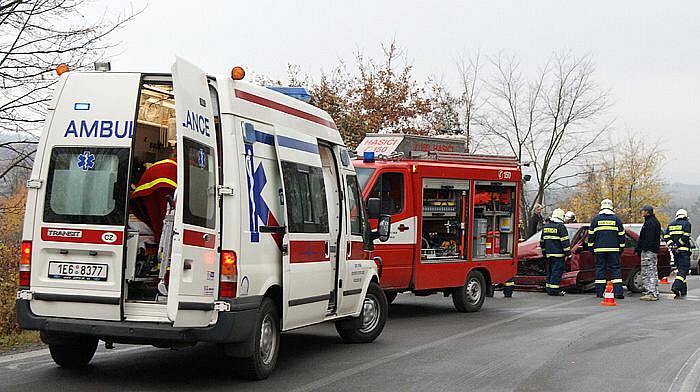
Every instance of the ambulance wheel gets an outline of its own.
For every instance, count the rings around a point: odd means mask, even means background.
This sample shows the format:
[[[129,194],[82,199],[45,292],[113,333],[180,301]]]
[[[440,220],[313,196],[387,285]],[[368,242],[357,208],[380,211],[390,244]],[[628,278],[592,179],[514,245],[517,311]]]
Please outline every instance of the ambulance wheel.
[[[641,293],[643,290],[643,278],[642,273],[640,268],[637,268],[631,272],[628,278],[627,284],[626,285],[629,291],[636,293]]]
[[[456,309],[460,312],[476,312],[480,310],[487,294],[487,289],[484,277],[482,273],[478,271],[471,271],[468,276],[465,283],[462,287],[455,288],[452,294],[453,303]]]
[[[397,298],[398,292],[392,292],[384,291],[387,301],[388,304],[392,304],[395,299]]]
[[[388,315],[388,302],[384,292],[377,283],[371,282],[362,306],[362,310],[359,318],[344,320],[336,322],[336,330],[344,341],[348,343],[368,343],[374,341],[381,333],[385,325]]]
[[[49,344],[49,348],[51,356],[55,363],[64,368],[78,368],[86,366],[92,359],[96,351],[99,339],[92,337],[81,337],[68,340],[59,344]]]
[[[280,343],[280,319],[278,310],[273,301],[269,298],[265,298],[260,306],[254,334],[252,335],[254,351],[252,356],[244,358],[239,358],[236,362],[236,368],[241,377],[252,380],[262,380],[268,378],[274,369],[278,358]]]

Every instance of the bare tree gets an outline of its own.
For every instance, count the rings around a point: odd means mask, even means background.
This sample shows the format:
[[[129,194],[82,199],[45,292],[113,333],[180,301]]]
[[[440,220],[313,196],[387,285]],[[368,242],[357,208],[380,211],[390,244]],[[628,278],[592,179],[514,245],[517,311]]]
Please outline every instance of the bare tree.
[[[461,60],[457,62],[457,66],[459,77],[461,94],[460,95],[460,102],[462,110],[461,122],[464,135],[467,137],[467,145],[468,151],[477,151],[488,140],[490,135],[486,134],[482,134],[476,137],[477,127],[481,124],[483,119],[481,113],[483,107],[486,102],[481,95],[483,83],[480,74],[482,66],[481,61],[481,54],[478,50],[475,55]]]
[[[541,93],[538,97],[541,101],[536,105],[539,113],[538,126],[534,128],[526,144],[527,152],[534,166],[537,185],[536,193],[529,207],[529,211],[535,203],[542,203],[546,191],[558,187],[570,187],[576,185],[575,180],[585,173],[585,163],[589,158],[601,153],[607,149],[606,143],[601,143],[603,135],[609,130],[610,123],[600,124],[601,117],[609,106],[607,92],[599,88],[592,78],[595,68],[589,55],[575,57],[569,52],[554,55],[551,67],[545,67],[539,82]]]
[[[495,76],[488,84],[490,95],[488,106],[489,110],[483,124],[487,131],[502,142],[503,147],[524,163],[529,162],[534,170],[535,187],[532,193],[522,192],[521,206],[526,223],[536,203],[543,204],[546,193],[562,188],[575,186],[578,179],[585,177],[587,159],[605,150],[602,137],[609,127],[609,123],[599,124],[608,107],[607,92],[599,88],[593,80],[594,67],[589,55],[577,57],[570,52],[555,55],[541,67],[535,77],[529,80],[523,76],[517,58],[500,56],[490,59],[495,71]]]
[[[82,13],[92,0],[0,0],[0,156],[5,160],[0,163],[0,179],[4,178],[15,168],[30,167],[37,131],[42,122],[52,89],[57,80],[53,73],[59,64],[66,63],[73,70],[81,69],[104,57],[115,45],[107,39],[109,35],[135,17],[136,13],[131,12],[109,19],[104,16],[96,21],[86,21]]]

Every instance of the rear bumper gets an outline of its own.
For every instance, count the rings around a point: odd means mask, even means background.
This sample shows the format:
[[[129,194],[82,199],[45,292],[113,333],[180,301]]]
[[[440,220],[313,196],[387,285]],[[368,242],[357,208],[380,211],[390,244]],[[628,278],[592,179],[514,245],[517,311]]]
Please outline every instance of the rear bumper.
[[[16,300],[17,318],[22,329],[43,331],[42,337],[53,334],[80,335],[95,336],[103,340],[118,343],[166,345],[181,343],[209,342],[218,343],[236,343],[245,341],[252,333],[257,319],[257,313],[263,296],[255,296],[228,300],[231,305],[231,311],[225,312],[219,312],[216,324],[201,328],[176,328],[166,323],[135,322],[123,321],[111,321],[49,317],[35,315],[31,310],[29,300],[20,299]]]

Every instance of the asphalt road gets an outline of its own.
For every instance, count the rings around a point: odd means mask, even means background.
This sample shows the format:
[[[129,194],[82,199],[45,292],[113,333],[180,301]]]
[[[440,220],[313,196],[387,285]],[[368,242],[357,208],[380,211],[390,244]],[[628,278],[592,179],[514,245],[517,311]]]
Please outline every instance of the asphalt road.
[[[176,351],[144,347],[122,345],[111,351],[100,350],[89,367],[82,370],[65,370],[54,365],[46,350],[0,357],[0,391],[33,391],[37,390],[68,391],[200,390],[271,391],[283,390],[306,391],[553,391],[696,391],[700,380],[700,279],[691,276],[689,297],[683,300],[672,300],[669,295],[655,303],[640,302],[637,295],[629,295],[615,307],[602,307],[592,294],[568,295],[562,298],[549,297],[541,293],[516,292],[514,298],[507,300],[499,293],[488,299],[483,310],[475,314],[455,313],[450,299],[437,296],[421,298],[401,294],[391,309],[387,327],[377,341],[368,345],[348,345],[341,342],[332,325],[321,325],[284,334],[277,370],[269,379],[261,382],[248,382],[232,378],[227,362],[215,346],[203,345]]]

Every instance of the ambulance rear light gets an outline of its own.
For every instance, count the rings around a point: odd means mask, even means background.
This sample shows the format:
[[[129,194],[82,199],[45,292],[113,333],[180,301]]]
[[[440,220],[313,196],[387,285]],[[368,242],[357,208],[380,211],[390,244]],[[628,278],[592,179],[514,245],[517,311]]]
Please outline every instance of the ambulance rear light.
[[[238,274],[237,267],[237,254],[233,251],[222,251],[221,254],[220,273],[219,286],[219,298],[232,298],[236,297],[237,291]]]
[[[32,250],[32,245],[31,241],[23,241],[21,245],[19,266],[18,283],[19,289],[28,289],[30,286],[31,258]]]
[[[60,76],[64,73],[69,71],[69,67],[64,63],[62,63],[57,66],[56,71],[57,75]]]

